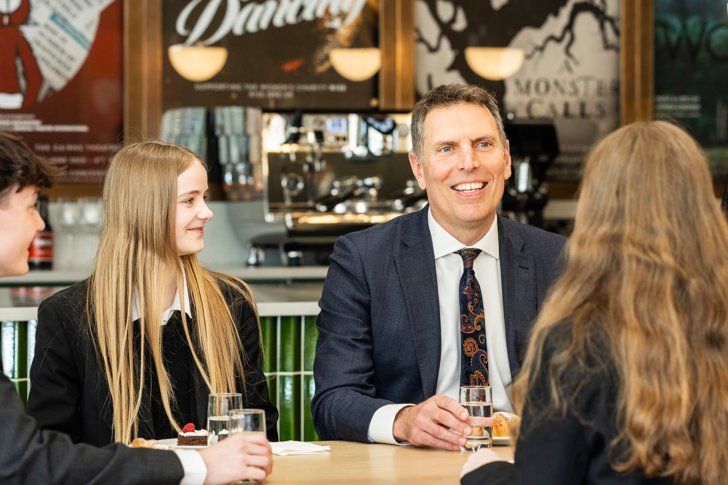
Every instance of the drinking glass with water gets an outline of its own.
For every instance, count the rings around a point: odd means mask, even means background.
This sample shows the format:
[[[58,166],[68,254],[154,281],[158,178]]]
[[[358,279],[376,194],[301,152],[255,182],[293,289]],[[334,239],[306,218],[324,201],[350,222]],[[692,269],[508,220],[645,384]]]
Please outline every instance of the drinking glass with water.
[[[242,409],[231,412],[231,433],[253,433],[266,434],[265,411],[261,409],[248,408],[250,409]]]
[[[230,411],[242,408],[242,395],[239,393],[215,393],[209,395],[208,402],[207,427],[210,438],[210,444],[216,443],[222,431],[226,434],[230,432],[231,426]]]
[[[266,431],[265,413],[263,409],[248,408],[246,409],[238,409],[232,410],[230,414],[231,428],[231,433],[256,434],[260,434],[265,435]],[[252,480],[244,480],[235,483],[238,484],[258,483]]]
[[[466,437],[467,439],[465,446],[461,447],[461,451],[476,451],[483,447],[492,447],[492,419],[493,413],[492,390],[490,386],[461,386],[459,393],[459,402],[468,412],[470,416],[470,425],[472,429],[470,436]]]

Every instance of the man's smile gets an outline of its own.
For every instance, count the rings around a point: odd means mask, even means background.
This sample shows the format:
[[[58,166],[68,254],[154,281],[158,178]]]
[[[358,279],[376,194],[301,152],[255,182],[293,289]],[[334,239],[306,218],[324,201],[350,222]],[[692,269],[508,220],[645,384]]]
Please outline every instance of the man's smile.
[[[463,183],[452,186],[451,188],[459,192],[471,192],[479,190],[484,188],[488,184],[485,182],[472,182],[468,183]]]

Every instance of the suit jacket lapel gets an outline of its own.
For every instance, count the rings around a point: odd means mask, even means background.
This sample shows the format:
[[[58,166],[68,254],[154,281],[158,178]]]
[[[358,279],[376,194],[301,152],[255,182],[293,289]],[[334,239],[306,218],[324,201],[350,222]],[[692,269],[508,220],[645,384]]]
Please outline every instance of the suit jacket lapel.
[[[425,398],[435,394],[438,374],[441,342],[438,297],[433,249],[427,221],[428,209],[422,209],[416,217],[408,218],[403,225],[401,245],[398,253],[394,259],[394,264],[399,277],[402,292],[409,317],[408,322],[415,346],[415,352]]]
[[[503,307],[509,363],[512,377],[517,374],[525,351],[526,333],[536,313],[537,305],[536,284],[533,258],[526,253],[524,241],[516,232],[508,230],[508,226],[498,217],[500,255],[501,261],[500,267],[503,293]]]

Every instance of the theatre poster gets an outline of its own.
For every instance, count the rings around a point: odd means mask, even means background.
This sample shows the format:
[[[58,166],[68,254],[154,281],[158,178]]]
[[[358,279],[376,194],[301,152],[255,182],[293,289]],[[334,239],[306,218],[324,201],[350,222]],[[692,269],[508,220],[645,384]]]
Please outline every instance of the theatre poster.
[[[65,168],[59,181],[67,183],[98,184],[105,173],[109,157],[120,140],[123,122],[122,96],[123,92],[122,59],[122,0],[22,0],[8,3],[12,11],[0,11],[1,28],[0,55],[0,130],[21,136],[38,154]]]
[[[415,0],[416,91],[421,95],[435,85],[453,82],[481,85],[492,91],[500,103],[507,119],[518,120],[550,119],[554,122],[560,147],[560,154],[547,174],[548,179],[569,182],[579,181],[585,155],[593,143],[619,126],[619,102],[620,0],[589,2],[574,0],[487,0]],[[466,49],[475,46],[518,49],[523,53],[523,62],[519,69],[504,79],[486,79],[476,73],[466,59]]]
[[[701,143],[709,160],[715,179],[725,179],[728,175],[728,16],[725,0],[655,0],[654,114],[656,118],[673,120],[683,126]]]

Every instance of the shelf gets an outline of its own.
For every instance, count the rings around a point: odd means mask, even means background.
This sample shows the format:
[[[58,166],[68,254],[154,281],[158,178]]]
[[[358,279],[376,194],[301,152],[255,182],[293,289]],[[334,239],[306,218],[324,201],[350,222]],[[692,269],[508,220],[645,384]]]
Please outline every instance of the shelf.
[[[238,277],[249,283],[279,281],[324,281],[328,267],[324,266],[278,267],[213,267],[209,269]],[[0,278],[0,287],[27,286],[68,286],[87,278],[89,274],[89,269],[69,270],[33,271],[21,276]]]

